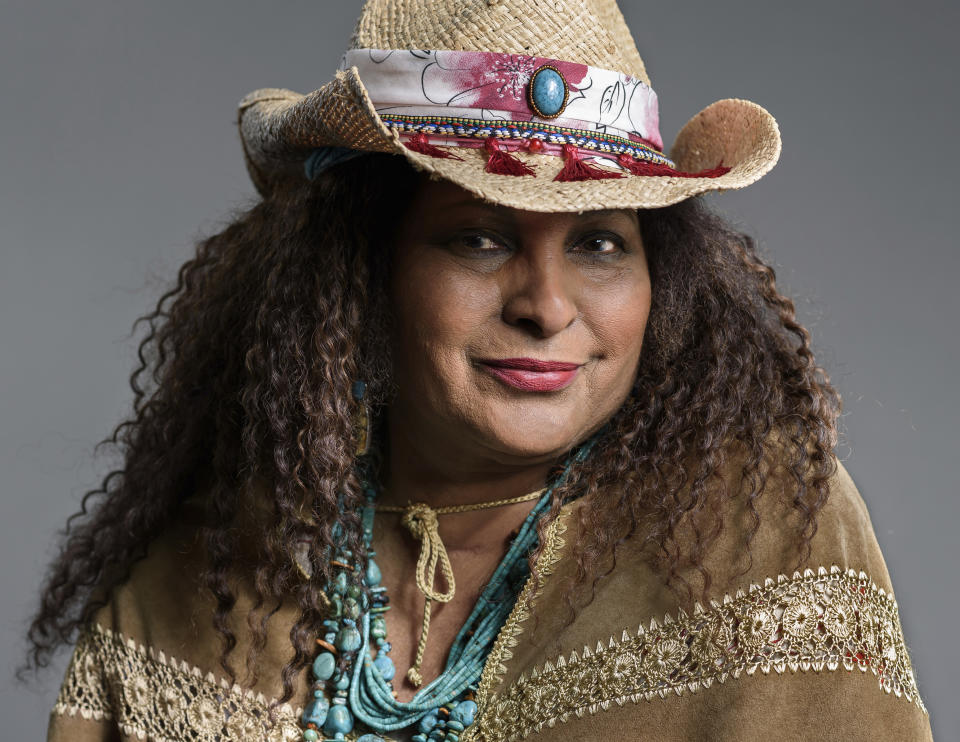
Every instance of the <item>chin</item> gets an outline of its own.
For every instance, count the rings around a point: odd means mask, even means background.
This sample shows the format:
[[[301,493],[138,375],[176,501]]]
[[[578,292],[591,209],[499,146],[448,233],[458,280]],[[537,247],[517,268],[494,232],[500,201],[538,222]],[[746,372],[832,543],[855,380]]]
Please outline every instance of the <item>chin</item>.
[[[560,455],[581,441],[593,427],[588,420],[577,420],[575,415],[554,410],[531,409],[526,405],[512,404],[508,410],[497,410],[490,417],[486,432],[491,439],[491,447],[513,456],[525,458],[552,458]]]

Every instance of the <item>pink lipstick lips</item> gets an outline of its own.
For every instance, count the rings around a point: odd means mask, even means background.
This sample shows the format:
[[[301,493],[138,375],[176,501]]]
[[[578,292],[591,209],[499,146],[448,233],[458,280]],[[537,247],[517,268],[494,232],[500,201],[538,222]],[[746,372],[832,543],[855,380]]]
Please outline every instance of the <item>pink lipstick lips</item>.
[[[556,391],[565,387],[573,381],[581,364],[555,361],[545,361],[528,358],[509,358],[505,359],[487,359],[480,361],[485,371],[506,384],[522,391],[539,392]]]

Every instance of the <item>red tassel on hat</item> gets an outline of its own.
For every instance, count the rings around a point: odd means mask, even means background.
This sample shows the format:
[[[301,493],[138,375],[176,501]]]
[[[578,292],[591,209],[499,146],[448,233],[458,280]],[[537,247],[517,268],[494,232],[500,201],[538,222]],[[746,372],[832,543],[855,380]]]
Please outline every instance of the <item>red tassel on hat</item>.
[[[439,158],[447,158],[461,160],[463,159],[448,151],[435,146],[429,143],[426,134],[419,132],[412,137],[411,140],[404,142],[405,146],[411,150],[420,153]]]
[[[694,173],[678,171],[666,165],[640,160],[626,154],[621,154],[617,161],[635,175],[644,176],[664,176],[686,178],[717,178],[729,172],[731,168],[720,165],[720,166]]]
[[[507,151],[499,142],[495,136],[490,136],[485,139],[485,148],[488,154],[488,159],[485,167],[485,171],[496,174],[520,176],[528,175],[535,176],[535,171],[518,158]]]
[[[602,169],[590,164],[583,159],[573,144],[563,144],[563,157],[566,163],[553,180],[564,182],[596,179],[617,178],[623,177],[622,173]]]

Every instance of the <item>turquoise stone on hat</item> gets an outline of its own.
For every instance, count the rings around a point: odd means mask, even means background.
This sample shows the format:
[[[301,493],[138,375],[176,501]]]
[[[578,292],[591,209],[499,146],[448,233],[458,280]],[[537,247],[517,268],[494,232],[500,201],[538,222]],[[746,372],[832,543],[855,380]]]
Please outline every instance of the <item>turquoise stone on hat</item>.
[[[554,118],[562,112],[567,102],[567,85],[561,73],[553,67],[544,66],[536,70],[530,79],[528,91],[529,100],[538,115],[547,118]]]

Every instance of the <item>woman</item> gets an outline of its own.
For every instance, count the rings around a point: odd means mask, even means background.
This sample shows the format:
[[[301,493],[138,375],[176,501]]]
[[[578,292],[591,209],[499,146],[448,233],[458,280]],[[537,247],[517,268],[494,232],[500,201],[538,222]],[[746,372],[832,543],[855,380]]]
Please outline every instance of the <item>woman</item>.
[[[930,739],[929,722],[914,680],[886,570],[857,489],[833,455],[839,401],[809,349],[808,336],[752,245],[692,196],[753,183],[774,165],[781,145],[773,117],[754,103],[721,100],[690,120],[666,158],[657,127],[656,99],[622,17],[612,0],[583,3],[477,0],[467,3],[368,1],[337,79],[307,97],[280,90],[257,91],[240,104],[244,153],[263,200],[201,246],[152,315],[133,382],[136,410],[114,435],[126,458],[85,506],[51,572],[31,634],[38,665],[66,638],[79,637],[50,725],[49,739],[363,740],[638,739]]]

